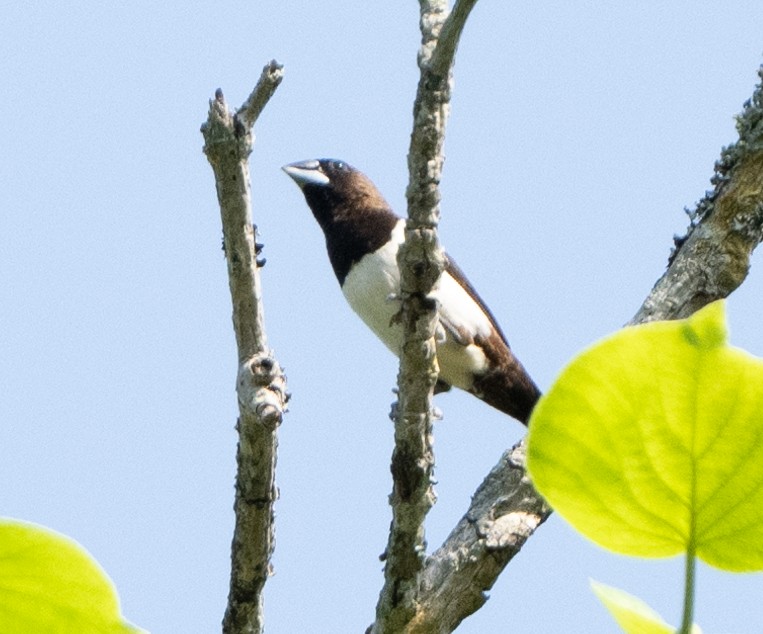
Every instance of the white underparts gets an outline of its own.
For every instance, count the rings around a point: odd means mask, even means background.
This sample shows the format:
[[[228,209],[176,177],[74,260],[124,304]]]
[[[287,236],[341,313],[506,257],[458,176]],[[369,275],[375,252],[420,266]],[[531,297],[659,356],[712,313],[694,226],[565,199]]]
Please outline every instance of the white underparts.
[[[440,369],[440,379],[452,385],[467,390],[472,386],[475,374],[479,374],[487,370],[487,360],[481,348],[473,343],[474,336],[488,337],[493,329],[490,321],[480,307],[449,273],[443,272],[438,289],[432,294],[439,301],[440,322],[436,336],[438,358]],[[345,279],[342,290],[350,306],[393,353],[399,356],[402,340],[402,325],[392,320],[401,308],[398,300],[400,276],[396,258],[399,246],[404,240],[404,220],[399,220],[392,233],[392,240],[376,251],[365,256],[354,265]]]

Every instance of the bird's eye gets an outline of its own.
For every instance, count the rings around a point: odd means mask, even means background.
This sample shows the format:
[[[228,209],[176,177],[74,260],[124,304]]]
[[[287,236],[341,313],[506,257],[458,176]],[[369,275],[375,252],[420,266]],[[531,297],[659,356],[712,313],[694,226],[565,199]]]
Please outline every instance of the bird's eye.
[[[338,170],[343,170],[346,168],[346,164],[344,162],[340,161],[336,161],[334,164],[334,168]]]

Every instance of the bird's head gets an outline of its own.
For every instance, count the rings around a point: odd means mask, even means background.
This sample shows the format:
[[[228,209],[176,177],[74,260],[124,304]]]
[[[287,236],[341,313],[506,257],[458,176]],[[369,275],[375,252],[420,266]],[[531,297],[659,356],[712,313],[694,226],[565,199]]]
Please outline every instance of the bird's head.
[[[325,229],[328,223],[341,222],[349,217],[356,217],[361,214],[378,212],[391,213],[389,205],[370,179],[361,172],[344,161],[335,159],[313,159],[284,165],[282,169],[295,181],[302,191],[309,206],[321,226]]]
[[[393,230],[400,220],[394,213],[370,179],[344,161],[333,159],[315,159],[285,165],[282,169],[295,181],[302,191],[307,203],[325,235],[329,258],[339,281],[343,282],[352,265],[360,260],[363,255],[374,252],[391,239]]]

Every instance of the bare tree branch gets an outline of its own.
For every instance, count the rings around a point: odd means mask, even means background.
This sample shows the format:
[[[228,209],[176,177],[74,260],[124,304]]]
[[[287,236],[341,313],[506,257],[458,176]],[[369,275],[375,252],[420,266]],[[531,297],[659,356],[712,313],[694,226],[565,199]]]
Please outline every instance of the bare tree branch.
[[[273,95],[283,79],[283,67],[274,60],[264,67],[261,76],[252,92],[235,114],[242,122],[247,130],[251,129],[267,103]]]
[[[712,180],[714,187],[690,214],[692,221],[687,237],[678,239],[667,270],[630,323],[684,318],[708,303],[727,296],[743,282],[749,269],[751,253],[763,239],[763,70],[762,66],[758,73],[762,80],[738,120],[739,141],[723,151]],[[524,441],[505,453],[476,491],[468,510],[441,547],[428,558],[423,572],[416,625],[409,632],[450,632],[465,618],[481,607],[487,599],[486,594],[507,564],[550,513],[542,498],[535,492],[524,471],[525,452]]]
[[[477,0],[457,0],[441,30],[437,39],[437,45],[431,60],[430,66],[432,75],[446,76],[452,69],[459,41],[467,19]]]
[[[237,393],[239,406],[236,492],[234,505],[236,518],[232,549],[232,565],[229,597],[222,630],[229,634],[263,632],[263,588],[271,570],[270,561],[274,546],[273,506],[277,496],[275,473],[277,440],[276,429],[281,422],[288,398],[285,376],[268,346],[265,331],[257,246],[252,218],[248,157],[253,145],[252,127],[259,114],[280,83],[283,75],[282,67],[274,61],[266,66],[254,91],[236,114],[230,114],[220,89],[211,101],[208,120],[202,127],[205,143],[204,151],[214,171],[223,229],[223,236],[233,308],[233,323],[238,349]]]
[[[371,629],[374,633],[404,632],[417,617],[420,576],[426,557],[424,519],[436,500],[433,485],[432,396],[438,372],[434,334],[438,322],[436,304],[429,297],[444,267],[444,258],[437,239],[436,228],[439,217],[439,183],[442,169],[444,134],[449,109],[451,69],[458,41],[470,9],[476,0],[458,2],[452,13],[448,14],[448,3],[443,0],[420,0],[420,24],[422,44],[419,54],[420,79],[414,107],[414,123],[409,152],[408,218],[405,242],[398,255],[401,272],[401,319],[405,330],[398,379],[399,394],[395,418],[395,447],[392,458],[393,491],[390,500],[394,512],[386,553],[385,580],[376,609],[376,620]],[[444,40],[438,40],[439,34],[448,34]]]
[[[535,530],[550,514],[550,510],[534,489],[525,472],[525,446],[523,441],[506,452],[473,494],[470,507],[440,548],[429,558],[422,577],[421,600],[417,632],[452,632],[464,618],[478,610],[487,600],[487,593],[504,568]]]
[[[722,151],[720,159],[715,163],[715,173],[711,180],[714,187],[699,202],[695,210],[688,211],[691,222],[686,236],[674,239],[676,245],[668,267],[630,323],[686,317],[713,300],[726,297],[744,281],[749,270],[751,253],[763,238],[763,66],[758,72],[761,82],[737,119],[738,141]]]

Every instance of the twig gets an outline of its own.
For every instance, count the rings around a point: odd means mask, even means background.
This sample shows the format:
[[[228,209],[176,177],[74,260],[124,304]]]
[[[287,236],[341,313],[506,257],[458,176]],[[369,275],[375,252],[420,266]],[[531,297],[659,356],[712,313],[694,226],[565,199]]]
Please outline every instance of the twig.
[[[239,408],[236,491],[235,496],[235,527],[232,545],[232,561],[230,589],[222,630],[227,634],[263,632],[263,587],[271,571],[270,561],[274,545],[273,506],[277,496],[275,473],[277,440],[276,429],[281,422],[288,398],[285,376],[268,346],[265,332],[257,247],[252,217],[248,158],[253,144],[252,125],[282,79],[282,67],[274,61],[266,66],[256,87],[241,109],[233,116],[228,109],[220,89],[210,103],[208,120],[202,127],[205,143],[204,150],[214,172],[223,228],[223,236],[233,308],[233,323],[238,349],[237,391]]]
[[[438,42],[431,61],[431,73],[443,76],[451,71],[460,38],[467,19],[477,0],[458,0],[454,6],[438,37]]]
[[[273,95],[283,79],[283,66],[273,60],[264,67],[261,76],[252,92],[236,113],[236,116],[240,118],[246,129],[251,130],[251,129],[267,103]]]
[[[422,39],[419,61],[421,75],[414,107],[414,124],[409,152],[408,218],[405,242],[398,255],[401,272],[401,318],[405,329],[398,379],[399,394],[395,418],[395,447],[392,458],[393,491],[390,500],[393,512],[393,519],[386,553],[385,580],[376,609],[376,620],[371,629],[376,634],[406,631],[417,618],[420,577],[426,555],[424,520],[435,501],[435,493],[432,485],[434,462],[432,443],[432,395],[438,372],[434,335],[437,322],[437,306],[429,297],[443,269],[444,259],[437,239],[436,228],[439,217],[439,184],[443,161],[443,145],[450,98],[450,75],[454,55],[468,12],[475,0],[459,3],[450,15],[445,0],[421,0],[420,24]],[[447,33],[446,42],[437,39],[440,33]]]

